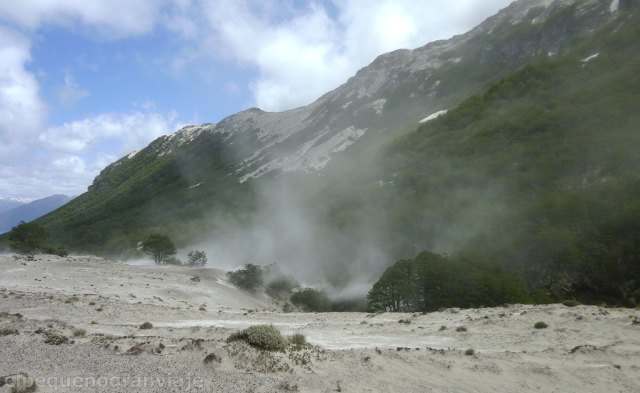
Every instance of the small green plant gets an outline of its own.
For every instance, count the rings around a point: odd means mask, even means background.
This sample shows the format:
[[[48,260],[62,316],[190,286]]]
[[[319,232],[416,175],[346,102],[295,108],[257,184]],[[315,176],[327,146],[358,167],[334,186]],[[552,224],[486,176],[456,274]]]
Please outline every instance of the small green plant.
[[[447,330],[447,327],[443,325],[439,328],[439,331],[442,331]]]
[[[2,328],[4,329],[0,329],[0,336],[17,335],[19,335],[19,331],[15,329],[14,329]]]
[[[475,350],[473,349],[468,349],[465,351],[465,355],[470,356],[474,355],[475,354]]]
[[[286,313],[289,313],[293,311],[294,309],[294,308],[290,303],[286,302],[282,307],[282,311]]]
[[[456,330],[458,332],[466,332],[467,330],[467,328],[463,326],[459,326],[461,327],[457,327]]]
[[[52,345],[60,345],[68,342],[69,341],[68,337],[67,337],[63,335],[59,335],[51,333],[49,333],[48,335],[47,333],[47,338],[45,339],[45,343]]]
[[[34,379],[29,378],[28,374],[22,373],[16,376],[6,377],[0,377],[0,388],[6,383],[13,383],[13,385],[9,391],[12,393],[25,393],[38,391],[37,390],[38,387]]]
[[[302,333],[298,332],[292,335],[290,340],[292,344],[298,346],[302,346],[306,344],[307,343],[306,338],[306,336]]]
[[[98,324],[98,322],[94,320],[93,319],[90,323],[93,325]]]
[[[226,341],[229,343],[236,341],[244,341],[254,347],[268,351],[283,351],[288,345],[287,341],[276,327],[272,325],[256,325],[235,333],[228,337]]]
[[[199,311],[206,311],[206,308],[203,306],[202,305],[199,309]]]
[[[563,302],[562,303],[562,304],[568,307],[573,307],[581,305],[581,303],[575,300],[567,300]]]
[[[400,319],[398,322],[402,324],[411,324],[411,320],[409,319]]]
[[[84,329],[77,329],[73,331],[73,336],[78,337],[84,337],[86,334],[86,330]]]
[[[204,363],[207,364],[215,362],[220,363],[222,362],[222,358],[217,355],[214,353],[209,353],[204,359]]]
[[[65,300],[65,303],[69,304],[74,303],[79,301],[79,299],[77,297],[73,296],[74,297],[70,297]]]
[[[143,322],[139,327],[139,329],[149,329],[153,328],[153,327],[152,323],[148,322]]]
[[[88,305],[94,306],[96,303],[94,301],[92,301],[88,303],[90,304]]]
[[[544,322],[540,321],[540,322],[535,323],[534,328],[539,329],[544,329],[548,327],[548,325]]]
[[[97,312],[102,312],[104,309],[102,306],[97,308],[96,309]]]

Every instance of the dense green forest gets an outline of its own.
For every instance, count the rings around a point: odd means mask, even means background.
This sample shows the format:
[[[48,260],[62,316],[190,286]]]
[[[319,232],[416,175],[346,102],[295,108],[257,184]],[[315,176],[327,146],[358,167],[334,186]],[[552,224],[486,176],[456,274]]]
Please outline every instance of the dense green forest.
[[[436,291],[417,285],[420,292],[405,302],[393,303],[381,289],[403,277],[404,289],[414,280],[423,281],[420,261],[431,254],[421,254],[414,260],[401,260],[388,269],[369,295],[372,309],[429,310],[444,306],[488,305],[529,297],[533,302],[540,290],[556,299],[575,298],[583,302],[605,302],[633,306],[640,300],[640,82],[640,20],[637,15],[619,24],[613,24],[563,57],[530,65],[493,86],[484,94],[473,97],[446,115],[393,142],[384,153],[384,170],[389,181],[395,183],[382,198],[386,199],[390,217],[399,233],[412,233],[430,240],[436,248],[440,239],[450,236],[461,241],[446,250],[454,255],[446,264],[443,257],[429,264],[447,282]],[[510,274],[501,284],[510,286],[508,295],[500,291],[476,299],[486,289],[469,290],[485,281],[480,276],[493,269],[497,272],[494,276]],[[426,293],[440,300],[431,303],[426,300]],[[455,292],[466,286],[465,297]],[[527,286],[520,286],[517,279],[523,279]]]

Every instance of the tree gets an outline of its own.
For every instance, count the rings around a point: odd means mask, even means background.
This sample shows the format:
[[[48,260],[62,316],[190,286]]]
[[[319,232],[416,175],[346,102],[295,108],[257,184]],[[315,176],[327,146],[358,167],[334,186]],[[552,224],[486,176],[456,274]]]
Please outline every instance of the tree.
[[[192,267],[204,267],[207,262],[206,252],[202,251],[195,250],[188,253],[188,259],[187,266]]]
[[[167,236],[159,234],[151,234],[148,239],[143,242],[142,251],[150,255],[154,260],[156,264],[165,264],[167,258],[176,254],[177,253],[177,249],[171,239]]]
[[[45,229],[36,223],[34,222],[27,223],[21,221],[17,226],[13,227],[9,234],[8,239],[10,247],[15,251],[22,253],[34,253],[43,247],[45,241],[49,236]]]
[[[246,264],[244,268],[233,271],[227,273],[230,282],[235,285],[244,289],[254,292],[263,286],[264,280],[264,271],[262,266],[251,264]]]

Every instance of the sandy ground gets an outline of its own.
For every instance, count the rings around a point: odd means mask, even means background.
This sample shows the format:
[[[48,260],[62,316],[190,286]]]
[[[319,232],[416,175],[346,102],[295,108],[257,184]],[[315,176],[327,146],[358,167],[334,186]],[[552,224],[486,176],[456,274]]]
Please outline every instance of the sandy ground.
[[[37,255],[34,261],[24,257],[0,256],[0,314],[0,354],[0,377],[24,373],[37,382],[39,392],[69,391],[86,392],[266,392],[289,391],[312,392],[521,392],[640,392],[640,324],[633,323],[640,310],[558,305],[532,306],[526,305],[470,310],[451,309],[430,314],[300,313],[281,313],[280,305],[265,296],[245,293],[227,283],[221,270],[157,266],[133,266],[90,256],[63,258]],[[225,344],[225,339],[233,332],[256,324],[274,324],[286,335],[301,331],[313,347],[277,353],[258,352],[242,343]],[[67,336],[69,342],[58,345],[44,343],[52,335]],[[535,330],[534,323],[544,321],[549,328]],[[139,329],[140,323],[152,322],[152,329]],[[0,392],[8,392],[12,384],[4,384]],[[85,330],[84,335],[73,336],[77,330]]]

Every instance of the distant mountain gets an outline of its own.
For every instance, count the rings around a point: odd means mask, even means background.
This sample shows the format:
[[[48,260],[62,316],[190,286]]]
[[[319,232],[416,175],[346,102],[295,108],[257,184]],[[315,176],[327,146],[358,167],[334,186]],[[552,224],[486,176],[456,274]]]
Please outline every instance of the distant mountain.
[[[21,221],[29,222],[38,218],[64,205],[74,198],[64,195],[54,195],[49,197],[44,198],[30,202],[21,204],[17,207],[0,213],[0,233],[4,233],[9,231]]]
[[[0,213],[4,212],[25,204],[31,202],[31,200],[24,200],[17,198],[8,198],[0,197]]]

